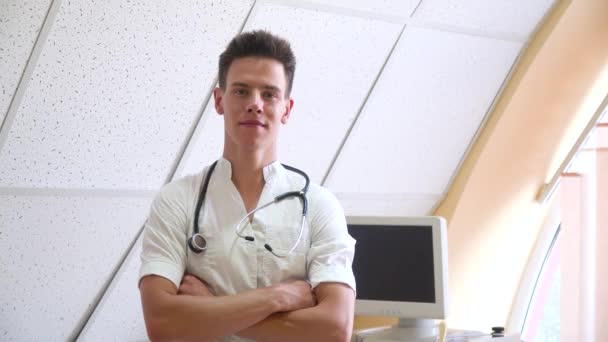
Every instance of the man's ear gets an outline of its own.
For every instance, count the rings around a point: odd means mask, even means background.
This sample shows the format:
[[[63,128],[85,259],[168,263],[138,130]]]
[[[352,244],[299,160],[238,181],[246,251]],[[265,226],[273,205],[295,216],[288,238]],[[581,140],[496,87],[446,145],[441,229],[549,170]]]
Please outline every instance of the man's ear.
[[[216,87],[213,92],[215,108],[217,113],[220,115],[224,114],[224,111],[223,106],[221,101],[224,95],[224,91],[220,87]]]
[[[287,100],[286,102],[285,111],[282,117],[281,118],[281,122],[282,124],[286,124],[288,121],[290,117],[290,114],[294,104],[294,102],[292,98],[289,98],[288,102]]]

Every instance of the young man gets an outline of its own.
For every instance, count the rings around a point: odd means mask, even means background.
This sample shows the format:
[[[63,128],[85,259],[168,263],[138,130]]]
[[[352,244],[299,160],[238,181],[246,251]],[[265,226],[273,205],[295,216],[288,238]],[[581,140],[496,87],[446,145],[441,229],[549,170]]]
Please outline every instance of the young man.
[[[225,133],[223,157],[197,175],[189,176],[166,185],[155,199],[145,228],[140,275],[140,290],[148,335],[153,340],[220,340],[227,341],[247,339],[270,341],[350,341],[354,310],[355,283],[351,268],[355,241],[348,235],[343,211],[335,197],[322,187],[311,184],[304,198],[300,194],[309,180],[300,172],[277,162],[277,141],[280,127],[288,122],[293,104],[290,94],[295,70],[295,59],[288,42],[265,31],[253,31],[236,36],[219,58],[219,87],[213,91],[217,114],[224,116]],[[256,208],[272,201],[279,195],[291,192],[289,197],[251,213]],[[197,202],[202,199],[197,219],[198,229],[194,224]]]

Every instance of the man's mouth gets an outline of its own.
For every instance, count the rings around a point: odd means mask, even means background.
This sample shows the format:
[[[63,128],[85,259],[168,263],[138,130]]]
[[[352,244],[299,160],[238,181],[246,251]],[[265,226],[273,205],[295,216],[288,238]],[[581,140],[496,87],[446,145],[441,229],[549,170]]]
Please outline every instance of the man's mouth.
[[[262,122],[255,120],[245,120],[238,123],[241,125],[249,127],[267,127]]]

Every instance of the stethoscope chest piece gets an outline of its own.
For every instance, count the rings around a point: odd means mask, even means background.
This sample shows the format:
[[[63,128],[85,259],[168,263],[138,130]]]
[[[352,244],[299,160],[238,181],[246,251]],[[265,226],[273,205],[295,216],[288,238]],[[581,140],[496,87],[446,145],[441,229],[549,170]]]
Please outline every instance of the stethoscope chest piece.
[[[191,250],[195,253],[200,253],[207,249],[207,244],[206,240],[201,234],[197,233],[193,235],[188,239],[188,244]]]

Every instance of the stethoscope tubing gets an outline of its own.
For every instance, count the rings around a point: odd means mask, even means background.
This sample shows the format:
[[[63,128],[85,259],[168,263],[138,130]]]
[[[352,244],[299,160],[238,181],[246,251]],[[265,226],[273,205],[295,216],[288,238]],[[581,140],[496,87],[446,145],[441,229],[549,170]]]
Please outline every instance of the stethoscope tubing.
[[[207,190],[210,180],[212,174],[217,164],[216,160],[209,168],[205,177],[204,183],[200,190],[194,215],[194,223],[193,227],[194,231],[192,236],[187,240],[188,247],[195,253],[200,253],[207,249],[206,239],[199,233],[199,229],[198,225],[200,213],[203,203],[205,199]]]
[[[309,185],[309,178],[306,173],[296,168],[284,164],[280,164],[286,169],[299,174],[305,178],[305,184],[301,191],[291,191],[277,196],[271,201],[250,211],[236,226],[235,231],[238,236],[248,241],[255,241],[254,237],[242,234],[242,229],[246,226],[242,224],[248,221],[250,217],[258,211],[268,207],[290,197],[296,197],[300,198],[302,206],[302,212],[300,228],[297,240],[286,253],[280,253],[276,251],[267,243],[263,245],[269,252],[278,257],[284,258],[293,252],[300,242],[302,237],[308,208],[307,193]],[[193,234],[187,241],[188,246],[194,253],[200,253],[207,249],[207,243],[205,238],[199,231],[198,223],[201,209],[205,199],[211,176],[218,161],[215,161],[210,167],[206,174],[204,182],[198,197],[194,218],[193,230]]]

